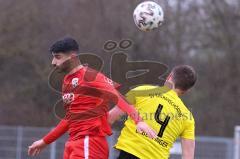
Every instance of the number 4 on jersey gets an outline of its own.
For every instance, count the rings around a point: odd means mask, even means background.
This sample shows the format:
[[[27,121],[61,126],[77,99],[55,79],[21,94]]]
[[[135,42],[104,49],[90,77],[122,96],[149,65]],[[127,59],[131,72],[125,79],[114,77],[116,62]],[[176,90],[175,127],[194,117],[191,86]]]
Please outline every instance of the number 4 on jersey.
[[[159,131],[158,134],[159,137],[162,137],[165,129],[170,119],[169,115],[168,117],[167,115],[164,121],[161,121],[160,115],[163,108],[163,105],[159,104],[157,110],[156,110],[154,118],[155,118],[156,122],[160,124],[161,126]]]

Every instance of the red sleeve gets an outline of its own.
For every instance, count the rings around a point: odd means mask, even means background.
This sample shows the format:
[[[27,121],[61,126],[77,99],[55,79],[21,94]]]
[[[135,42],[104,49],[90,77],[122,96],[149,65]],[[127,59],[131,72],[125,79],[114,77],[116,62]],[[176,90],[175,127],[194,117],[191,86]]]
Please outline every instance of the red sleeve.
[[[43,137],[43,139],[46,144],[50,144],[56,140],[65,133],[68,129],[68,121],[66,120],[61,120],[57,126],[51,131],[48,134]]]
[[[88,85],[97,89],[101,91],[101,90],[109,92],[115,96],[117,100],[113,101],[121,110],[125,112],[137,123],[140,121],[142,121],[142,119],[139,115],[136,109],[126,101],[124,97],[115,89],[120,86],[117,84],[110,79],[105,76],[101,73],[98,73],[94,81],[89,82]]]
[[[118,97],[118,101],[117,105],[120,109],[128,114],[128,116],[129,116],[133,119],[136,124],[141,121],[142,121],[142,119],[138,112],[137,111],[134,107],[133,105],[129,105],[125,100],[123,96],[122,98],[122,95],[119,94]]]

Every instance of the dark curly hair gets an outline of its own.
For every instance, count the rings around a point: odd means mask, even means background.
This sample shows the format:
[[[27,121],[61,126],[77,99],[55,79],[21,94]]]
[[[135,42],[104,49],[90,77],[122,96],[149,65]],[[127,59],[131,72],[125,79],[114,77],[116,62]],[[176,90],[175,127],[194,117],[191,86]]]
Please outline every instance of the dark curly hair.
[[[197,79],[197,75],[194,69],[193,68],[193,67],[186,65],[179,65],[181,66],[177,66],[172,69],[172,75],[173,81],[175,85],[175,88],[181,89],[181,90],[185,91],[189,89],[195,84]]]
[[[79,49],[79,46],[76,40],[70,37],[66,37],[66,38],[61,39],[57,41],[53,44],[52,45],[49,50],[50,50],[50,53],[68,53],[72,51],[74,51],[78,53]]]

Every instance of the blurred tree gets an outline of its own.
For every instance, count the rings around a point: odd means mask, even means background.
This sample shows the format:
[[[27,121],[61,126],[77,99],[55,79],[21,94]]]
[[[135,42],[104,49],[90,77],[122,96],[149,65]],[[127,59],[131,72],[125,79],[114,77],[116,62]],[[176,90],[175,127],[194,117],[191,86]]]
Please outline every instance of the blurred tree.
[[[165,22],[160,29],[149,32],[142,32],[137,29],[133,21],[132,14],[135,7],[140,1],[122,1],[95,0],[90,1],[84,0],[58,0],[42,1],[24,0],[20,1],[14,0],[0,0],[0,8],[1,12],[0,19],[0,78],[1,82],[0,97],[0,124],[17,124],[43,126],[50,126],[57,120],[52,111],[54,104],[61,95],[48,88],[48,76],[50,72],[51,55],[48,51],[49,46],[56,40],[65,36],[73,36],[80,42],[81,52],[88,52],[95,53],[105,61],[104,72],[109,73],[111,53],[107,53],[101,48],[106,40],[114,40],[118,42],[122,39],[133,39],[133,46],[128,50],[123,51],[129,54],[129,60],[150,60],[159,61],[168,65],[170,70],[176,64],[189,64],[194,66],[198,73],[199,79],[196,86],[184,99],[195,115],[198,135],[217,135],[232,136],[233,127],[240,122],[238,116],[240,102],[238,97],[240,93],[238,84],[240,71],[239,61],[240,21],[240,4],[238,0],[227,0],[219,1],[215,0],[201,1],[188,0],[174,1],[164,1],[158,0],[165,12]]]

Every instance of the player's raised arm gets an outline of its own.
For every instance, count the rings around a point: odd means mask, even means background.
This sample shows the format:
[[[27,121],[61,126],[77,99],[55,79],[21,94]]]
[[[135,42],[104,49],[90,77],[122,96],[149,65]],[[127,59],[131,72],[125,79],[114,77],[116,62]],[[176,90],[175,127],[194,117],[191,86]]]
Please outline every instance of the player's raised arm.
[[[182,150],[182,158],[185,159],[194,159],[195,144],[195,140],[190,139],[186,139],[182,138],[181,140]]]
[[[36,156],[37,155],[49,144],[50,144],[56,140],[64,134],[68,129],[68,121],[66,120],[61,120],[57,126],[45,136],[41,139],[37,141],[33,142],[31,146],[29,146],[28,153],[28,155],[32,156]]]
[[[138,113],[136,109],[135,109],[133,105],[128,104],[125,99],[124,99],[122,95],[118,95],[118,101],[117,106],[129,115],[134,121],[137,126],[137,131],[141,133],[144,132],[149,136],[147,137],[153,138],[157,138],[157,133],[149,126],[143,121],[141,117]]]

